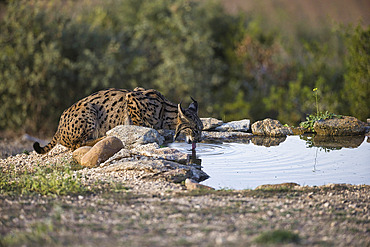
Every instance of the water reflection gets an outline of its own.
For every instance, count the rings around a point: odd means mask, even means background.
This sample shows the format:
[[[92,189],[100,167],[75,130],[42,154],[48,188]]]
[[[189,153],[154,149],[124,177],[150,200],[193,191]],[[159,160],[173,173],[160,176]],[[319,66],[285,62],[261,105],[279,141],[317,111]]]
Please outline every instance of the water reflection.
[[[339,150],[343,148],[357,148],[363,143],[365,136],[321,136],[317,135],[313,136],[307,136],[303,135],[299,137],[307,142],[306,143],[306,144],[308,148],[317,147],[324,149],[326,151],[335,150]]]
[[[202,163],[201,159],[198,158],[196,154],[196,150],[194,149],[193,148],[191,154],[188,154],[187,157],[187,163],[188,165],[191,164],[201,165],[201,161]]]
[[[251,140],[253,144],[254,144],[258,146],[266,146],[264,147],[278,146],[278,145],[286,140],[286,136],[282,137],[276,137],[258,136],[253,136]]]
[[[328,151],[333,150],[339,150],[342,148],[356,148],[360,146],[363,142],[366,136],[330,136],[308,135],[300,135],[300,139],[305,140],[308,148],[315,147],[319,147],[324,149]],[[257,136],[252,136],[251,141],[254,145],[268,147],[278,146],[285,141],[287,137],[279,137]],[[367,141],[369,143],[369,137]]]

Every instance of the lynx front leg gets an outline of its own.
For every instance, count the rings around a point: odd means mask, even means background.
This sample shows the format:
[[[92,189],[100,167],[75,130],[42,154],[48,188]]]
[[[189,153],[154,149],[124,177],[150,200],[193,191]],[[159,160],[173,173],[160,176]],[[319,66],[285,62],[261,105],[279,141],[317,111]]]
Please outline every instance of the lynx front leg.
[[[131,92],[127,94],[126,93],[125,114],[125,123],[126,125],[130,125],[145,126],[140,109],[144,109],[141,105],[140,101],[141,99],[137,95],[141,95],[140,91],[138,92]]]

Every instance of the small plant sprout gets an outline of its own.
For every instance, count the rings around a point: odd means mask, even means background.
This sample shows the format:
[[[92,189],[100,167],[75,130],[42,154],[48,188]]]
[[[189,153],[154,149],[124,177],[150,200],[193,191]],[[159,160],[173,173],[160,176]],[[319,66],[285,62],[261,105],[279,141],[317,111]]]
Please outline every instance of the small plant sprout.
[[[343,117],[341,115],[337,115],[333,113],[327,112],[329,111],[322,112],[321,113],[319,109],[318,94],[318,88],[314,88],[312,91],[314,92],[315,101],[316,105],[316,114],[311,114],[306,117],[306,121],[300,123],[300,126],[314,132],[314,128],[313,127],[315,122],[321,120],[330,119],[335,117],[339,118]]]
[[[318,116],[320,112],[319,110],[318,97],[318,88],[314,88],[313,90],[315,98],[316,105],[317,115]]]

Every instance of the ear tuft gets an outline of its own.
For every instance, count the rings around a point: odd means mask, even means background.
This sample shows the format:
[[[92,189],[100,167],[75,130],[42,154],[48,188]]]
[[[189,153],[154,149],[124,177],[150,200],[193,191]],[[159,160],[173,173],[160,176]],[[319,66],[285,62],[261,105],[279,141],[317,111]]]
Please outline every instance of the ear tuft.
[[[198,112],[198,104],[196,100],[191,97],[191,98],[193,102],[189,105],[188,109],[189,109],[195,112]]]

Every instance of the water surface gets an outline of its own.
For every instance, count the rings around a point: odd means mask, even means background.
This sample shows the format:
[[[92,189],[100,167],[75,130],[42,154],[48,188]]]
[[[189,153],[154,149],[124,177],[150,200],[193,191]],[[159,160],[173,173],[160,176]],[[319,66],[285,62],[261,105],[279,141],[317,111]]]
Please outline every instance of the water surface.
[[[272,184],[289,182],[293,182],[303,185],[324,185],[330,183],[370,184],[370,144],[366,138],[362,137],[355,137],[358,139],[344,139],[344,141],[321,139],[310,137],[305,137],[306,140],[301,139],[300,136],[288,136],[290,137],[279,139],[254,139],[248,143],[222,143],[218,144],[202,143],[197,143],[196,154],[197,158],[201,160],[203,170],[211,177],[201,183],[218,189],[222,188],[243,189],[251,189],[263,184]],[[184,152],[191,154],[191,145],[179,142],[170,144],[170,146]]]

